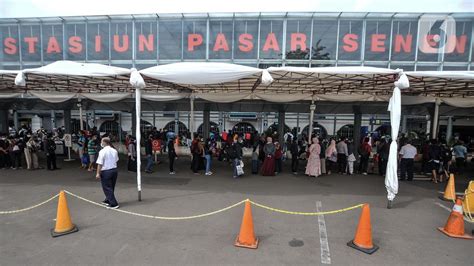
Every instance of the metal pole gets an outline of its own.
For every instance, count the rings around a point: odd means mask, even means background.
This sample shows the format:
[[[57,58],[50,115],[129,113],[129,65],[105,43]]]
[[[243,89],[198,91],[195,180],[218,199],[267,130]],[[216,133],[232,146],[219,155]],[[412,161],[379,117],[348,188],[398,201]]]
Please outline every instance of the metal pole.
[[[454,117],[450,116],[449,115],[447,125],[446,137],[446,141],[449,145],[449,143],[452,137],[453,123],[453,118]]]
[[[190,99],[190,130],[189,128],[191,135],[191,140],[194,140],[194,108],[194,96],[191,96]]]
[[[296,136],[293,136],[296,138],[298,135],[300,130],[299,127],[299,112],[297,113],[296,128],[297,128],[296,132]]]
[[[437,97],[435,104],[434,115],[433,120],[432,131],[431,133],[432,139],[436,139],[437,137],[438,130],[439,118],[439,111],[440,101]]]
[[[310,144],[311,146],[311,136],[313,131],[313,127],[314,113],[316,107],[314,103],[314,101],[312,101],[310,107],[310,115],[308,131],[308,148]]]
[[[140,126],[141,116],[140,118],[141,112],[141,92],[139,88],[136,88],[135,92],[136,122],[136,130],[137,152],[137,183],[138,197],[138,201],[141,201],[141,148],[141,133]]]

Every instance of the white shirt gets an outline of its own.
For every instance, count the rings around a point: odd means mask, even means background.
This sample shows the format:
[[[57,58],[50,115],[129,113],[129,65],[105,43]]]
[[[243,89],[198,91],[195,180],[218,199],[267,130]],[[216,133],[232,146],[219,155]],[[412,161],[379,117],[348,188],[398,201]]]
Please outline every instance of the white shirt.
[[[100,150],[97,161],[97,164],[102,165],[101,171],[103,171],[117,168],[117,163],[119,159],[118,152],[113,148],[109,146],[105,146],[104,148]]]
[[[413,146],[409,144],[407,144],[403,146],[400,151],[399,154],[402,155],[402,158],[407,159],[414,159],[417,153],[417,149]]]

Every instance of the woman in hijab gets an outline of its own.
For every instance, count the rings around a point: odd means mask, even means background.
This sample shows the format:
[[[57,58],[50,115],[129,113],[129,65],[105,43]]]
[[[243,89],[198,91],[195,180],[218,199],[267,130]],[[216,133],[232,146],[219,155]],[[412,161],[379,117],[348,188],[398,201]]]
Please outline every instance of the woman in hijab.
[[[332,139],[330,143],[330,144],[326,150],[326,160],[327,166],[326,171],[327,169],[327,174],[330,175],[332,170],[334,170],[336,166],[337,160],[337,156],[336,143],[334,139]]]
[[[264,145],[263,150],[265,157],[264,162],[262,166],[262,175],[265,176],[274,176],[275,174],[275,161],[274,157],[276,149],[271,137],[267,137],[267,143]]]
[[[310,154],[307,163],[306,170],[305,174],[311,177],[312,176],[316,177],[320,175],[321,175],[320,158],[321,146],[320,146],[318,138],[314,137],[312,140],[312,144],[309,148],[309,152]]]

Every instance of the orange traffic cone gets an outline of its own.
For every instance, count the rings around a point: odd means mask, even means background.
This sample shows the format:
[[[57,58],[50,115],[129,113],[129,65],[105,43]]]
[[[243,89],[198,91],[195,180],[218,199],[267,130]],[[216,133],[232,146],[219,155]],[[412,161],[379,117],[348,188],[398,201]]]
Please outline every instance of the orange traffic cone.
[[[234,244],[235,246],[240,247],[255,249],[258,247],[259,240],[255,237],[254,230],[252,214],[251,209],[250,202],[247,200],[245,203],[245,208],[239,235],[237,237]]]
[[[449,179],[443,196],[439,196],[440,199],[447,201],[455,201],[456,197],[455,186],[454,174],[450,174],[450,178]]]
[[[76,232],[78,231],[78,229],[72,222],[70,216],[66,198],[64,191],[61,191],[59,195],[59,196],[56,221],[55,228],[51,229],[51,233],[52,237],[56,237]]]
[[[355,236],[353,240],[347,243],[347,245],[358,250],[368,254],[371,254],[378,250],[379,247],[373,244],[372,239],[371,227],[370,216],[370,209],[369,204],[363,204],[362,211],[357,229]]]
[[[465,233],[463,215],[462,203],[461,199],[457,198],[456,202],[444,228],[439,226],[438,230],[439,230],[447,235],[451,237],[457,238],[468,239],[474,239],[474,237]]]

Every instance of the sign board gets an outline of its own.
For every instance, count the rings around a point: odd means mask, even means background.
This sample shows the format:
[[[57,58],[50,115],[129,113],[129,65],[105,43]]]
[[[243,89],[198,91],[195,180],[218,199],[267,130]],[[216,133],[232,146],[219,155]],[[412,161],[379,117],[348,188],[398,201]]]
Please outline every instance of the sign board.
[[[64,134],[64,135],[63,139],[66,147],[72,147],[72,138],[71,134]]]
[[[161,149],[161,144],[160,140],[153,140],[152,143],[152,147],[153,151],[160,151]]]

